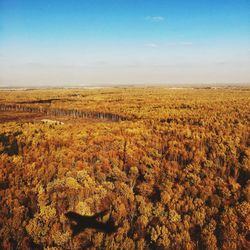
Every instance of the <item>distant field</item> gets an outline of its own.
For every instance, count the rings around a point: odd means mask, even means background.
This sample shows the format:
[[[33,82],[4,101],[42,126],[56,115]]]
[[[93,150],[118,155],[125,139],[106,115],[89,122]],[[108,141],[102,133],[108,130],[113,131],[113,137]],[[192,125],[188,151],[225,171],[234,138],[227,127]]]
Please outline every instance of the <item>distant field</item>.
[[[186,88],[180,89],[155,87],[147,88],[56,89],[12,90],[0,91],[0,249],[250,249],[250,147],[250,88],[192,89]],[[104,223],[111,219],[119,229],[109,234],[88,228],[73,238],[69,221],[64,214],[69,211],[74,211],[82,215],[92,215],[108,209],[109,213],[100,220]],[[58,124],[51,122],[42,122],[43,118],[64,123]]]

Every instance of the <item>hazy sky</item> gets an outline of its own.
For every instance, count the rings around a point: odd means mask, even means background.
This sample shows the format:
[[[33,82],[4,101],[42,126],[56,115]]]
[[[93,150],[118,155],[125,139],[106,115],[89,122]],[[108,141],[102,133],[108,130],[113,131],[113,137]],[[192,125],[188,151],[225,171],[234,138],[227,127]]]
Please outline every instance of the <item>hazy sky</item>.
[[[170,83],[241,83],[250,82],[250,0],[114,0],[0,0],[0,86],[55,85],[107,84]]]

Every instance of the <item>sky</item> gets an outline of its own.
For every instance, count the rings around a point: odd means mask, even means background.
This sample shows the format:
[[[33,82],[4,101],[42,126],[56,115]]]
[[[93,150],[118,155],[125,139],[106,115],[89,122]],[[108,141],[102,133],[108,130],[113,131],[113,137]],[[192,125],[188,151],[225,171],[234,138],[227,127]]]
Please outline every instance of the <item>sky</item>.
[[[229,84],[250,83],[250,0],[104,0],[0,0],[0,87],[27,86],[79,86],[104,84],[184,84],[188,83],[203,84]]]

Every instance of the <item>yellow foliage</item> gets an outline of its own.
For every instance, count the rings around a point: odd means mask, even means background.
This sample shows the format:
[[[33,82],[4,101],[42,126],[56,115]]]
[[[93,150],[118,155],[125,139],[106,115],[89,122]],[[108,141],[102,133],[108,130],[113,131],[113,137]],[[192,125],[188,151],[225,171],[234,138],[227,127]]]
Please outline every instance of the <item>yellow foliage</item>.
[[[88,204],[85,202],[80,201],[77,205],[76,207],[76,211],[80,214],[85,215],[93,215],[93,211],[92,213],[91,210]]]
[[[35,244],[42,249],[151,249],[194,249],[202,247],[206,249],[249,249],[249,243],[247,238],[250,224],[249,207],[250,196],[249,173],[250,152],[249,147],[249,88],[197,89],[173,89],[156,87],[150,88],[65,89],[50,90],[0,91],[0,195],[1,199],[0,214],[0,239],[4,239],[0,244],[0,249],[29,249]],[[70,223],[64,214],[69,211],[75,211],[82,215],[92,215],[107,209],[107,214],[100,221],[108,222],[113,221],[118,228],[116,232],[109,234],[92,229],[86,229],[75,237],[71,236]],[[63,121],[64,125],[42,124],[42,119]]]
[[[67,177],[65,181],[65,186],[69,188],[76,189],[81,189],[82,187],[77,181],[77,180],[72,177]]]

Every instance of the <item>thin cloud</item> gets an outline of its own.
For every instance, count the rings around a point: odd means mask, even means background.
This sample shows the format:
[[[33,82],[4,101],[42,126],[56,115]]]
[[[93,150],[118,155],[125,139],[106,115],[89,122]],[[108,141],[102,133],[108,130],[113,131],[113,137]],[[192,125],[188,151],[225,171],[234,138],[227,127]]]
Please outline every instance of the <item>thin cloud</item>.
[[[144,45],[147,47],[153,48],[157,48],[159,46],[155,43],[148,43]]]
[[[194,45],[194,43],[190,41],[182,41],[178,42],[170,42],[166,43],[166,46],[190,46]]]
[[[170,42],[166,43],[166,46],[176,46],[178,44],[175,42]]]
[[[164,21],[166,19],[162,16],[149,16],[145,17],[146,20],[152,22],[156,23]]]
[[[180,42],[179,44],[185,46],[189,46],[193,45],[193,42],[187,41],[182,41],[184,42]]]

